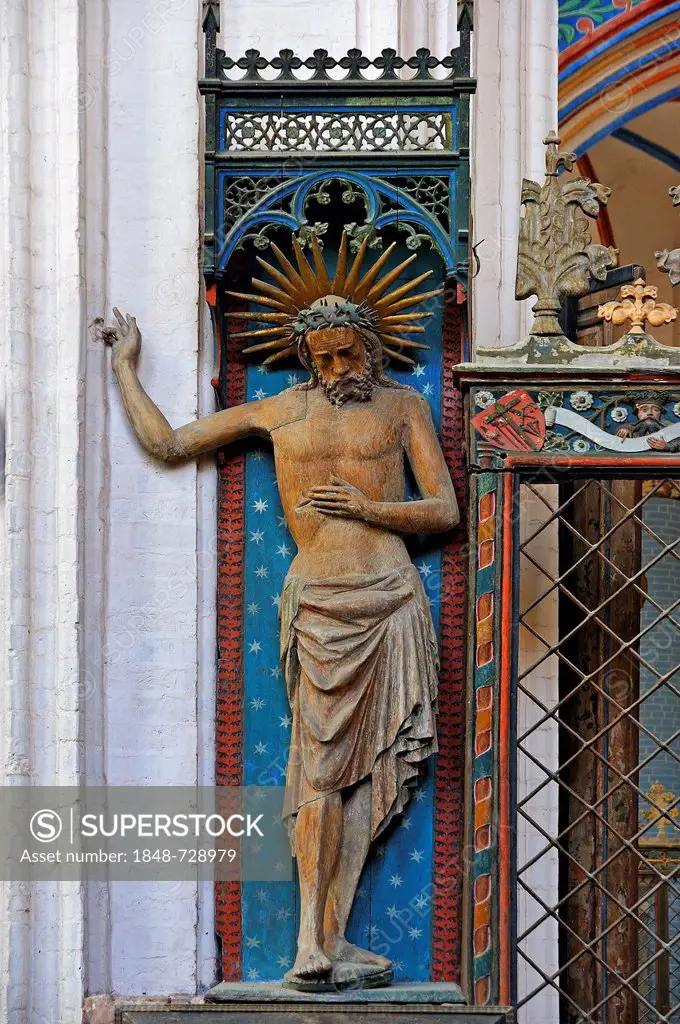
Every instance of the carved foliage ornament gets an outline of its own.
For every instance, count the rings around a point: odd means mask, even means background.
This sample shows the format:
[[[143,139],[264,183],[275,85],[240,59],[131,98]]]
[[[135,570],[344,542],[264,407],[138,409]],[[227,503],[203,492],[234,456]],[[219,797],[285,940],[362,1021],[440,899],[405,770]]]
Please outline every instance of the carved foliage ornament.
[[[669,304],[657,301],[658,287],[647,285],[641,277],[631,285],[622,286],[619,300],[611,301],[599,307],[598,318],[611,322],[615,325],[621,325],[629,321],[632,325],[627,334],[644,334],[647,323],[654,327],[659,327],[677,320],[677,310]]]
[[[418,112],[381,111],[356,114],[346,110],[338,114],[309,111],[297,114],[277,111],[237,112],[225,115],[223,144],[225,152],[283,152],[287,151],[308,152],[356,152],[369,146],[372,151],[395,151],[448,150],[451,145],[452,121],[450,113],[444,111]]]
[[[589,290],[591,277],[604,282],[608,268],[616,266],[618,253],[616,249],[591,243],[589,219],[598,217],[600,206],[606,205],[611,189],[582,178],[559,184],[558,175],[561,167],[572,170],[576,155],[559,151],[560,138],[552,132],[546,139],[546,181],[542,187],[536,182],[524,179],[522,193],[523,216],[520,223],[519,248],[516,296],[520,300],[535,295],[538,300],[533,310],[535,319],[531,331],[534,336],[551,336],[563,334],[557,319],[561,309],[560,297],[585,295]]]

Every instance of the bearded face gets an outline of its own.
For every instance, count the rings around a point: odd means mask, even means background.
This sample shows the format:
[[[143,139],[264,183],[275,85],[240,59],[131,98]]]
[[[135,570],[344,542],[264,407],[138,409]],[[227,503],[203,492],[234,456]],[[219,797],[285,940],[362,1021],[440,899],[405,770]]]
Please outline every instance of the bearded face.
[[[649,402],[651,403],[642,403],[637,406],[637,417],[640,422],[659,422],[661,418],[661,410],[657,404]]]
[[[369,401],[372,396],[374,381],[371,363],[365,344],[359,333],[350,327],[331,327],[310,331],[306,336],[306,342],[319,383],[327,399],[334,405],[338,407],[349,401]]]

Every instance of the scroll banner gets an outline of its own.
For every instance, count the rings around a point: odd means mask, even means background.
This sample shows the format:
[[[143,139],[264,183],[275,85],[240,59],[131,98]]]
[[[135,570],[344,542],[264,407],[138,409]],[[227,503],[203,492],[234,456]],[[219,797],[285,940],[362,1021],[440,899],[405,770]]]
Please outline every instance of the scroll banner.
[[[663,439],[668,443],[680,437],[680,422],[667,426],[652,434],[637,438],[620,438],[603,430],[594,424],[573,411],[557,407],[548,407],[545,411],[545,417],[546,425],[551,428],[555,425],[561,425],[589,439],[599,446],[607,450],[628,453],[636,453],[649,452],[650,448],[648,443],[651,438]]]

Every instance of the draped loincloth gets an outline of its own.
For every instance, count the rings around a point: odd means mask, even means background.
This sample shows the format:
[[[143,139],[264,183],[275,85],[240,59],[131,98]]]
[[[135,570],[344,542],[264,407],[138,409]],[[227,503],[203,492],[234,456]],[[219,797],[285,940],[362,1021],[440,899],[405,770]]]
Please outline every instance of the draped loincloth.
[[[435,717],[438,679],[438,649],[428,603],[416,567],[410,565],[378,574],[307,580],[296,576],[287,577],[281,601],[281,654],[292,713],[291,742],[287,774],[284,817],[294,816],[303,804],[352,786],[369,777],[372,781],[372,838],[376,837],[405,806],[419,775],[419,764],[437,750]]]

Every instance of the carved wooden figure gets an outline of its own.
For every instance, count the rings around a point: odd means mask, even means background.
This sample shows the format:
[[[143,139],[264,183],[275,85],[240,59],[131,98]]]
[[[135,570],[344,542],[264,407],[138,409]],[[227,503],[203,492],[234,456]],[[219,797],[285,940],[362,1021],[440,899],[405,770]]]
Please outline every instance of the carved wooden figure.
[[[348,985],[379,986],[392,981],[390,961],[347,942],[345,929],[370,844],[404,808],[417,781],[420,763],[436,751],[437,644],[428,603],[402,538],[404,534],[446,531],[459,521],[456,497],[427,405],[419,393],[386,377],[383,370],[384,353],[411,364],[407,351],[421,346],[406,336],[423,331],[419,321],[431,314],[407,312],[438,291],[416,294],[427,273],[389,291],[414,258],[380,277],[392,246],[363,274],[366,240],[349,267],[345,235],[332,282],[314,239],[311,265],[293,238],[296,267],[273,245],[281,270],[259,261],[276,283],[254,281],[259,295],[240,296],[268,310],[231,315],[266,325],[241,336],[256,340],[247,351],[266,351],[268,362],[295,353],[311,375],[309,381],[270,397],[222,411],[174,430],[140,384],[135,368],[142,340],[134,318],[114,311],[119,325],[104,331],[127,415],[138,438],[149,454],[168,462],[191,458],[251,435],[270,437],[274,448],[277,482],[288,526],[298,549],[284,587],[281,608],[281,654],[293,718],[285,801],[300,878],[301,902],[297,958],[285,981],[294,988],[320,991]],[[405,460],[411,465],[421,499],[405,501]]]
[[[655,253],[658,268],[661,272],[669,274],[671,285],[674,287],[680,284],[680,247],[673,250],[664,249]],[[669,191],[674,207],[680,207],[680,186],[674,186]]]

